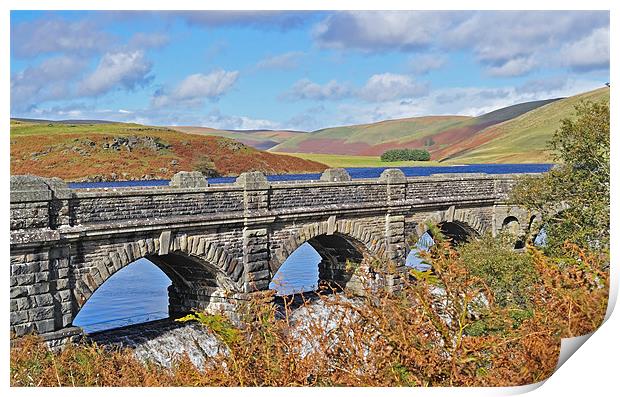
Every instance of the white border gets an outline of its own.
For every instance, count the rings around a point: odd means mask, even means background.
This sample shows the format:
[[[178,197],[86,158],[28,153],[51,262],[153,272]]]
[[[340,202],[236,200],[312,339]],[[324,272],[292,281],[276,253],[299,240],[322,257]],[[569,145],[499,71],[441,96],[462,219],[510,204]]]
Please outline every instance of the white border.
[[[166,10],[219,9],[223,10],[246,9],[296,10],[341,9],[422,9],[443,10],[476,9],[525,9],[534,10],[557,9],[592,10],[611,10],[612,47],[611,74],[615,75],[613,66],[618,65],[616,42],[613,38],[616,27],[617,2],[612,1],[592,0],[585,2],[514,0],[500,2],[475,0],[466,2],[450,1],[430,1],[414,3],[405,1],[385,0],[380,2],[344,0],[340,1],[314,0],[298,0],[294,2],[282,0],[264,0],[260,2],[229,0],[222,2],[206,2],[183,0],[156,4],[152,1],[140,0],[92,0],[88,2],[72,0],[55,1],[5,0],[1,6],[3,11],[0,15],[1,42],[4,62],[0,63],[2,79],[1,102],[3,106],[2,126],[9,127],[10,108],[9,32],[10,28],[9,17],[10,10],[36,10],[40,9],[59,10],[74,9],[89,10],[132,10],[151,9]],[[620,331],[620,321],[617,314],[609,319],[586,343],[584,348],[580,349],[545,384],[534,391],[534,395],[584,395],[607,396],[612,391],[617,393],[620,378],[617,371]],[[303,396],[317,393],[333,395],[345,393],[366,394],[374,395],[386,392],[382,389],[368,388],[342,389],[290,388],[244,390],[231,388],[205,390],[201,389],[182,388],[177,391],[184,394],[211,393],[223,394],[254,393],[287,396],[294,394]],[[522,393],[541,385],[531,385],[517,388],[456,388],[452,389],[436,388],[425,389],[393,388],[388,392],[403,395],[440,395],[451,394],[479,396],[484,395],[501,395]],[[5,189],[2,196],[3,210],[0,214],[4,227],[0,227],[3,239],[2,257],[8,260],[8,226],[9,132],[6,128],[2,141],[3,161],[2,182]],[[40,392],[52,394],[72,395],[120,393],[126,394],[136,391],[105,388],[75,389],[15,389],[5,390],[18,395],[29,395]],[[0,299],[5,314],[2,340],[5,360],[0,371],[3,389],[9,389],[8,368],[9,351],[8,336],[8,299]],[[618,187],[616,183],[612,183],[612,258],[616,258],[618,243],[616,221],[618,217]],[[609,315],[615,304],[618,288],[617,268],[612,265]],[[618,124],[615,95],[611,94],[612,127]],[[619,165],[615,154],[612,157],[612,182]],[[150,389],[149,392],[164,395],[178,390],[164,389]],[[617,153],[618,139],[612,129],[612,153]],[[8,290],[8,263],[3,274],[4,285]]]

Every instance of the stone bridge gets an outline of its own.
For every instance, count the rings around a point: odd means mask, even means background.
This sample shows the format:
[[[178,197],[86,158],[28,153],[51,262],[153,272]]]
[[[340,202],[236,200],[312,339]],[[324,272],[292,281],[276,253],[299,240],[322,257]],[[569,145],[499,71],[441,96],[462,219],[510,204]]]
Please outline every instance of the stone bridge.
[[[252,172],[240,175],[234,184],[210,185],[199,173],[178,173],[171,181],[169,186],[83,189],[70,189],[62,180],[27,176],[11,176],[10,255],[10,329],[15,336],[37,331],[52,344],[79,334],[82,330],[72,325],[74,318],[93,293],[113,274],[140,258],[148,258],[173,281],[169,289],[169,311],[173,316],[195,309],[233,312],[237,304],[268,288],[273,276],[291,253],[307,241],[323,258],[319,266],[319,282],[346,288],[358,286],[359,280],[348,264],[377,258],[392,262],[397,271],[386,283],[396,287],[409,250],[410,237],[425,233],[427,220],[437,223],[448,236],[456,240],[509,228],[516,234],[525,233],[532,220],[530,214],[505,202],[516,175],[446,174],[406,178],[400,170],[388,169],[377,179],[351,179],[344,169],[328,169],[315,181],[269,182],[262,173]]]

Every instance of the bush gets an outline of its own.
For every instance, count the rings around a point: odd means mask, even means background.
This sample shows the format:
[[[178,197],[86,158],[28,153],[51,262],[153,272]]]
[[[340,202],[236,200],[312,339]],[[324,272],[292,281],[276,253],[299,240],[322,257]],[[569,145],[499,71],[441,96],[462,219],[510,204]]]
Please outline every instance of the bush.
[[[428,151],[421,149],[394,149],[384,152],[381,156],[381,161],[387,162],[404,161],[426,161],[430,160],[430,154]]]
[[[205,177],[210,178],[215,177],[219,177],[219,173],[217,171],[216,166],[213,160],[209,156],[201,155],[195,163],[194,170],[202,173]]]
[[[529,307],[533,287],[536,280],[536,275],[531,256],[514,250],[514,237],[507,235],[501,235],[495,238],[490,235],[486,235],[459,247],[459,253],[463,261],[473,275],[483,278],[493,293],[496,303],[503,307],[516,306],[524,309]]]
[[[608,103],[582,102],[576,106],[576,119],[563,119],[561,125],[548,144],[558,165],[541,176],[524,176],[512,191],[512,201],[542,216],[538,227],[544,226],[547,237],[545,251],[548,255],[555,256],[562,255],[566,240],[588,250],[608,255],[610,238],[610,112]]]
[[[212,332],[228,347],[214,357],[206,357],[205,370],[198,370],[186,356],[169,369],[152,364],[143,365],[127,350],[110,350],[88,345],[71,346],[59,353],[51,353],[34,337],[26,337],[12,341],[10,368],[12,386],[362,386],[509,386],[539,382],[552,374],[557,363],[561,337],[570,337],[595,331],[605,315],[609,282],[608,273],[600,271],[600,257],[586,254],[575,246],[566,246],[579,260],[562,262],[561,268],[553,259],[530,247],[529,258],[535,276],[534,288],[529,289],[531,310],[504,307],[494,299],[494,291],[514,293],[505,279],[498,287],[490,285],[492,264],[482,261],[472,266],[466,264],[467,248],[456,250],[438,236],[436,244],[422,256],[434,267],[432,272],[412,272],[413,278],[403,278],[403,289],[394,294],[381,288],[368,290],[364,297],[354,298],[341,294],[319,296],[319,301],[301,308],[303,321],[296,325],[290,322],[290,306],[285,306],[285,316],[275,314],[279,309],[263,301],[252,302],[237,331],[221,316],[196,314],[194,318],[207,326],[204,332]],[[512,267],[523,271],[522,266],[510,265],[508,251],[491,247],[490,239],[470,246],[472,252],[479,246],[503,263],[498,273],[505,273]]]

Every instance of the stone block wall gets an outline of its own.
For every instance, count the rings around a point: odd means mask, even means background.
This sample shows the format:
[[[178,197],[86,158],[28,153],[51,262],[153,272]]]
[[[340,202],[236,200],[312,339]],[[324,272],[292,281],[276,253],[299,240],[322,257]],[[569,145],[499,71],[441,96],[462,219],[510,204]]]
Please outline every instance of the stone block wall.
[[[402,270],[409,247],[405,238],[411,233],[421,233],[425,220],[462,222],[477,232],[497,231],[505,217],[517,215],[521,223],[527,216],[502,205],[515,177],[508,175],[442,175],[408,178],[399,170],[386,170],[379,179],[352,180],[342,168],[325,171],[320,180],[270,183],[263,174],[254,172],[241,175],[234,184],[211,186],[200,174],[188,173],[175,177],[167,187],[97,189],[69,189],[60,180],[20,175],[11,179],[11,331],[17,335],[36,332],[48,335],[71,335],[71,323],[84,303],[111,275],[139,258],[149,258],[174,281],[169,291],[170,312],[182,312],[194,308],[231,312],[252,293],[266,290],[274,274],[292,252],[306,241],[319,248],[325,259],[320,266],[322,279],[350,280],[345,264],[347,256],[355,256],[351,246],[360,254],[387,259]],[[391,284],[398,285],[398,275],[394,275]]]

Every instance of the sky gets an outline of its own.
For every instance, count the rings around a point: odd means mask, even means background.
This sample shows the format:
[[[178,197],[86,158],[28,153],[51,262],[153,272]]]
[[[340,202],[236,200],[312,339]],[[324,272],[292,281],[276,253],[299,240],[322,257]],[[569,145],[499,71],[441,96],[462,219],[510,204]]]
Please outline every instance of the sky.
[[[125,11],[11,11],[11,117],[50,119],[99,119],[155,125],[190,125],[226,129],[284,129],[310,131],[333,126],[368,123],[389,119],[430,115],[476,115],[521,102],[568,96],[602,87],[609,79],[610,36],[609,11],[286,11],[193,11],[185,12]]]

